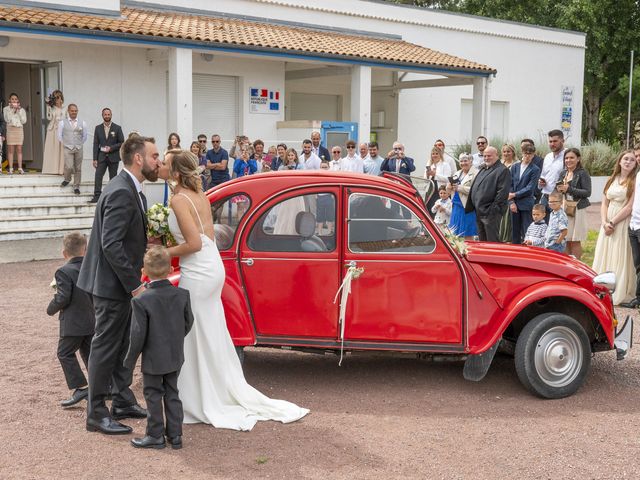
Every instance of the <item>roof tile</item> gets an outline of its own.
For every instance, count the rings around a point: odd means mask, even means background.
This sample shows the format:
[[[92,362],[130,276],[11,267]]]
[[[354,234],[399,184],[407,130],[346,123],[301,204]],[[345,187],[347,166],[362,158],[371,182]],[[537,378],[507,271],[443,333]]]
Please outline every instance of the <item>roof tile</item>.
[[[295,27],[263,22],[179,13],[164,12],[126,7],[122,9],[120,18],[107,18],[72,12],[52,11],[36,8],[0,7],[0,22],[40,24],[46,26],[109,32],[117,32],[156,37],[165,37],[221,44],[242,45],[300,53],[313,53],[418,66],[492,73],[494,68],[397,39],[381,38],[335,32],[310,30],[303,27]]]

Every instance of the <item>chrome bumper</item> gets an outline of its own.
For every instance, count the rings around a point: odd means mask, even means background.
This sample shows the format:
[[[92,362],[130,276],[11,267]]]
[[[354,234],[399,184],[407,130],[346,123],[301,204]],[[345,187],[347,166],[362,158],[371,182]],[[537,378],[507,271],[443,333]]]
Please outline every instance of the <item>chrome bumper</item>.
[[[629,352],[632,347],[633,337],[633,319],[629,316],[627,316],[624,323],[621,328],[617,331],[615,335],[614,346],[616,350],[617,360],[621,360],[625,359]]]

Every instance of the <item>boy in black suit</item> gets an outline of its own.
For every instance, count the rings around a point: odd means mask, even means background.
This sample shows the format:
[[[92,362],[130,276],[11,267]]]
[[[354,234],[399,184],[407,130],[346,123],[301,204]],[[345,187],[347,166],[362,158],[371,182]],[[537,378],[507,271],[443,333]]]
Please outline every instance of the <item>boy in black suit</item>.
[[[144,394],[148,410],[146,436],[142,438],[135,438],[131,442],[134,447],[159,449],[165,447],[164,433],[173,449],[182,448],[182,430],[183,414],[182,405],[178,394],[177,381],[180,369],[184,361],[184,337],[191,330],[193,318],[188,291],[172,285],[167,277],[171,270],[170,256],[165,248],[157,246],[147,251],[144,257],[144,266],[142,271],[150,280],[146,290],[132,300],[132,315],[129,350],[124,361],[125,366],[132,369],[141,351]],[[163,402],[166,419],[166,428],[163,420]]]
[[[63,256],[68,262],[58,269],[55,274],[56,293],[47,308],[47,314],[51,316],[59,311],[60,331],[57,354],[62,367],[68,387],[74,391],[70,398],[61,402],[62,407],[68,407],[76,404],[88,396],[87,381],[76,357],[78,349],[86,367],[88,363],[91,341],[94,333],[95,317],[94,310],[90,295],[76,286],[79,273],[86,249],[87,242],[85,236],[78,232],[73,232],[66,235],[63,240]]]

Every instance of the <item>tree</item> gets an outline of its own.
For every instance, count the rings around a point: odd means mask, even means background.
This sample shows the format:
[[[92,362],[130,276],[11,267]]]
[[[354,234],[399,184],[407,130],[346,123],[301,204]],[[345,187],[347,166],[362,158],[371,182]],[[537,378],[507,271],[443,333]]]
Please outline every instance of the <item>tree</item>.
[[[640,0],[567,0],[560,2],[553,0],[532,0],[525,2],[517,0],[446,0],[441,2],[425,0],[405,1],[399,0],[399,3],[411,3],[415,5],[446,9],[452,11],[551,27],[580,31],[587,34],[586,38],[583,133],[587,141],[598,138],[602,106],[620,89],[620,79],[629,71],[629,53],[632,48],[638,52],[638,63],[640,67]],[[614,115],[626,115],[626,108],[624,112],[618,112]]]

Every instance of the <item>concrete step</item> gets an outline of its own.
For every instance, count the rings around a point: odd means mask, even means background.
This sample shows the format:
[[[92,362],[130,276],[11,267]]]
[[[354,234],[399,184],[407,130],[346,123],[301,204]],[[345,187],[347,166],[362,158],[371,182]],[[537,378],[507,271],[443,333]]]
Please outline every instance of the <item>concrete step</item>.
[[[83,214],[88,215],[93,215],[95,211],[95,204],[91,204],[86,201],[84,203],[66,204],[35,204],[7,206],[0,200],[0,228],[1,228],[3,220],[18,217],[18,218],[33,217],[54,217]]]
[[[5,207],[15,207],[35,205],[47,205],[51,206],[62,205],[81,205],[88,204],[88,201],[93,197],[93,193],[82,193],[79,195],[74,194],[72,190],[64,189],[62,193],[54,194],[45,194],[41,193],[34,195],[0,195],[0,208]]]
[[[90,235],[91,225],[82,228],[78,227],[51,227],[43,231],[40,227],[32,228],[21,228],[2,230],[0,228],[0,246],[4,240],[5,241],[28,240],[33,239],[62,237],[66,234],[73,231],[78,231],[88,236]]]
[[[94,217],[93,213],[83,213],[79,214],[75,214],[51,216],[31,216],[2,218],[0,222],[0,234],[5,232],[26,229],[39,229],[43,231],[48,231],[55,227],[70,229],[83,228],[90,228]]]
[[[57,184],[35,184],[27,185],[19,184],[11,185],[10,182],[3,182],[0,186],[0,196],[21,196],[44,195],[55,195],[69,193],[73,193],[73,188],[70,184],[69,186],[62,188],[59,181]],[[79,188],[81,192],[86,194],[93,193],[94,189],[93,183],[87,182],[82,182]]]
[[[15,174],[13,175],[7,175],[6,169],[1,176],[0,174],[0,189],[4,184],[21,185],[60,185],[63,179],[61,175],[28,174],[22,175]],[[90,178],[83,172],[82,178],[86,180]],[[91,180],[93,180],[93,175],[91,175]]]

